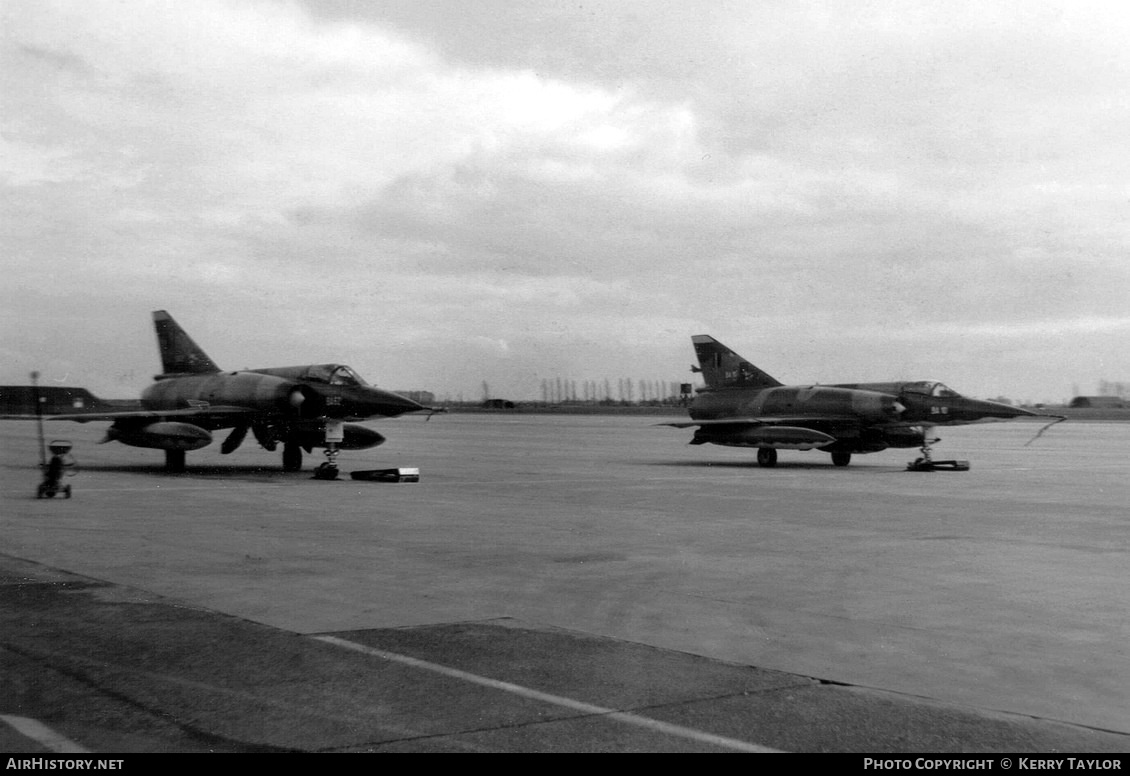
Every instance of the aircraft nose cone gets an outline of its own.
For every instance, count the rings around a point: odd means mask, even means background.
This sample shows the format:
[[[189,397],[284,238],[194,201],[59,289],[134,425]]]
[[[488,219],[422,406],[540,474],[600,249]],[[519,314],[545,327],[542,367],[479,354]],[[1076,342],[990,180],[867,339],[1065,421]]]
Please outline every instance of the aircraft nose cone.
[[[428,409],[411,399],[390,391],[370,387],[365,391],[364,404],[371,414],[391,417],[410,412]]]
[[[1040,416],[1040,414],[1020,407],[989,401],[980,400],[975,402],[975,411],[983,417],[989,417],[1007,419],[1019,417]]]

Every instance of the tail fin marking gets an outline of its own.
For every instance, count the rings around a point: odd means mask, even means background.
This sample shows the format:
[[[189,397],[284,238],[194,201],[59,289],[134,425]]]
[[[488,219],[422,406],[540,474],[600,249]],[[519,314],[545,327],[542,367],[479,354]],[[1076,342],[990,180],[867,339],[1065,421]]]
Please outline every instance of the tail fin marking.
[[[219,368],[166,311],[160,310],[153,313],[153,317],[162,365],[163,376],[179,374],[202,374],[220,372]]]
[[[709,335],[693,335],[692,341],[707,388],[727,388],[731,387],[762,388],[781,386],[781,383]]]

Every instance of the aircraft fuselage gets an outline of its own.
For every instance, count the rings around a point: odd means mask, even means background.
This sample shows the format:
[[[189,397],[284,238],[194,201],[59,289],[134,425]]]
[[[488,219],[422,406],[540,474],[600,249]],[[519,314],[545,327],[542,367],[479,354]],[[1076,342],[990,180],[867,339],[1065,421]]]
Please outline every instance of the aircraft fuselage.
[[[316,409],[311,415],[304,411],[308,400],[318,396],[303,385],[277,377],[250,372],[219,372],[211,374],[189,375],[162,379],[145,388],[141,396],[141,404],[144,409],[154,411],[167,411],[221,407],[244,407],[296,417],[317,417]],[[220,427],[201,418],[193,421],[200,425],[210,425],[214,428]]]
[[[1035,417],[1039,414],[1022,408],[991,401],[969,398],[947,388],[939,383],[927,381],[905,381],[890,383],[843,384],[837,387],[878,391],[895,395],[905,410],[900,417],[901,422],[932,426],[959,425],[1007,420],[1019,417]]]
[[[710,420],[731,417],[776,417],[791,418],[802,417],[825,418],[850,417],[873,423],[896,421],[902,408],[896,396],[868,390],[859,390],[828,386],[814,385],[810,386],[784,386],[759,389],[725,388],[701,391],[690,407],[690,417],[696,420]]]
[[[420,405],[394,393],[368,385],[341,385],[303,381],[268,373],[264,370],[189,375],[163,378],[148,387],[142,392],[141,403],[144,409],[154,411],[197,409],[206,411],[198,424],[218,429],[232,424],[219,418],[207,419],[206,412],[209,408],[228,407],[243,407],[268,415],[276,415],[281,419],[300,419],[327,418],[337,420],[361,420],[377,416],[392,416],[421,409]]]

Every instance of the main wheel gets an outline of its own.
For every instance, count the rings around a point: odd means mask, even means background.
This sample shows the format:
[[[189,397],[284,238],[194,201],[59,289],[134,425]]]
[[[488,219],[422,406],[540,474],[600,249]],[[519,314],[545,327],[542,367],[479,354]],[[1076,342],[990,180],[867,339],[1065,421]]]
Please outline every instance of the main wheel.
[[[283,470],[289,472],[299,471],[302,468],[303,454],[302,448],[296,443],[286,442],[284,446],[282,457]]]
[[[831,456],[833,464],[838,467],[844,467],[848,466],[851,460],[851,452],[833,452]]]
[[[182,450],[166,450],[165,454],[166,460],[166,464],[165,468],[168,473],[183,473],[185,470],[186,452]]]
[[[770,448],[758,448],[757,458],[758,464],[763,467],[774,467],[777,463],[777,453],[776,449]]]

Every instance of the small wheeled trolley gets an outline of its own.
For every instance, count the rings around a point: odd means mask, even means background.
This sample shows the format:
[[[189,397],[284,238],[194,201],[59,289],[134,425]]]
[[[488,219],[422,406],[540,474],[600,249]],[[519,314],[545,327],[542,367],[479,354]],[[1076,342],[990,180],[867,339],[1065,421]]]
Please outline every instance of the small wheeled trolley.
[[[48,445],[52,455],[44,470],[44,478],[37,490],[37,498],[54,498],[56,494],[61,493],[68,500],[71,496],[71,486],[62,484],[63,477],[75,474],[76,463],[70,452],[73,446],[70,441],[62,440],[54,440]]]

